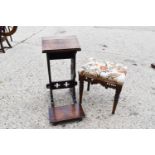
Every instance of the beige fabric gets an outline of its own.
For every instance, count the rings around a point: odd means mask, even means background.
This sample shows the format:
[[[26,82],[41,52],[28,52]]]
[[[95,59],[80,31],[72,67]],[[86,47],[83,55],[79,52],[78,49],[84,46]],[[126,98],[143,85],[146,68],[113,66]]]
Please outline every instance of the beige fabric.
[[[110,62],[100,63],[102,62],[97,62],[95,59],[91,58],[88,63],[82,66],[79,72],[81,74],[85,75],[86,77],[93,78],[97,78],[111,82],[109,81],[111,81],[121,85],[123,85],[123,83],[124,83],[127,71],[127,67],[122,64],[117,64]]]

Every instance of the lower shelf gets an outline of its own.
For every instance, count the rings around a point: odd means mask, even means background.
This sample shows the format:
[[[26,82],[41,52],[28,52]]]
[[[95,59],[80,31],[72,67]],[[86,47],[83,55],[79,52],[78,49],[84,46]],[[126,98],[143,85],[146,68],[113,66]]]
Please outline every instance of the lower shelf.
[[[57,107],[55,107],[49,108],[49,117],[50,123],[57,123],[67,121],[81,119],[85,116],[82,106],[79,104],[70,104],[72,105],[68,105]]]

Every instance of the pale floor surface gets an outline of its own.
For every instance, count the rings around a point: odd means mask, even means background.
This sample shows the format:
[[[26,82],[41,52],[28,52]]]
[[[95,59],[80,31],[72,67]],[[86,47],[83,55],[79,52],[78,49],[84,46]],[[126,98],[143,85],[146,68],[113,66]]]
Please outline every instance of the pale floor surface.
[[[6,54],[0,54],[0,128],[155,128],[155,70],[150,68],[150,64],[155,61],[155,27],[19,27],[17,33],[13,36],[14,42],[12,43],[13,48],[6,51]],[[81,122],[77,121],[53,126],[49,124],[48,115],[48,108],[50,105],[50,99],[49,90],[47,90],[45,86],[48,81],[48,78],[46,62],[46,55],[41,53],[41,37],[55,35],[77,35],[82,49],[82,51],[77,53],[77,71],[82,64],[86,63],[89,57],[93,57],[102,61],[107,60],[122,63],[128,67],[128,71],[127,76],[121,95],[116,111],[116,115],[111,115],[114,94],[114,90],[110,89],[106,89],[99,85],[92,86],[90,92],[84,91],[83,106],[86,116]],[[64,60],[60,61],[52,61],[52,69],[53,79],[58,80],[64,79],[69,77],[70,61]],[[54,92],[56,106],[73,103],[68,90],[59,90]],[[78,85],[77,88],[77,98],[78,96]]]

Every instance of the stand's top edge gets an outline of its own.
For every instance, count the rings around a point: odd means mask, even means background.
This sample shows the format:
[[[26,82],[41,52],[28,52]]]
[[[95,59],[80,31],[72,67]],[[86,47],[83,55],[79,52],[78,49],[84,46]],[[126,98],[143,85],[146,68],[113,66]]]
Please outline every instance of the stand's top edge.
[[[42,40],[57,39],[77,39],[77,36],[75,35],[57,35],[53,36],[48,36],[42,37]]]
[[[63,51],[67,52],[68,51],[81,51],[81,46],[80,48],[79,42],[76,36],[74,35],[70,36],[56,36],[42,37],[42,52],[45,53],[52,52]]]

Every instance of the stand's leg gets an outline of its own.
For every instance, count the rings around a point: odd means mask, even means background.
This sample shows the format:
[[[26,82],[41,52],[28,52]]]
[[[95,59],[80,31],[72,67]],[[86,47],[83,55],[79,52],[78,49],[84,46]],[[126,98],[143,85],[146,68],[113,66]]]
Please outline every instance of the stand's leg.
[[[12,47],[7,38],[6,36],[5,39],[10,49],[11,47],[12,49]]]
[[[73,58],[71,60],[71,80],[75,81],[76,75],[76,53]],[[70,89],[73,101],[73,103],[77,103],[76,98],[76,94],[75,85],[72,89],[71,87]]]
[[[51,77],[51,71],[50,64],[50,60],[48,56],[48,53],[47,56],[47,63],[48,73],[49,79],[50,89],[51,103],[52,108],[54,105],[53,92],[51,85],[52,82]]]
[[[54,104],[53,93],[52,89],[50,88],[51,101],[51,106],[54,107]]]
[[[75,87],[71,88],[70,89],[71,94],[73,101],[73,103],[76,104],[77,103],[76,96],[76,92]]]
[[[83,91],[84,87],[84,81],[81,77],[80,79],[80,74],[79,76],[79,83],[80,81],[79,86],[79,103],[82,104]]]
[[[12,35],[10,35],[10,40],[13,41]]]
[[[3,45],[1,35],[0,37],[0,41],[1,49],[0,50],[4,53],[5,53],[4,46]]]
[[[112,114],[115,114],[115,112],[118,102],[119,98],[122,88],[123,87],[118,87],[120,88],[116,88],[116,93],[115,94],[113,107]]]
[[[88,80],[87,91],[91,90],[90,89],[90,82]]]

